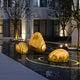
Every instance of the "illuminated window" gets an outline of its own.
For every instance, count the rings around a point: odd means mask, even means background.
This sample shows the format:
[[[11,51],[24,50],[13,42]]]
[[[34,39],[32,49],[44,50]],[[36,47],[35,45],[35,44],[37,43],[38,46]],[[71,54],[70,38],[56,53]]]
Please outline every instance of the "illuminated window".
[[[0,33],[4,32],[3,31],[3,28],[2,27],[4,26],[0,26]]]
[[[2,46],[0,44],[0,52],[2,52]]]
[[[3,37],[3,20],[0,20],[0,37]]]

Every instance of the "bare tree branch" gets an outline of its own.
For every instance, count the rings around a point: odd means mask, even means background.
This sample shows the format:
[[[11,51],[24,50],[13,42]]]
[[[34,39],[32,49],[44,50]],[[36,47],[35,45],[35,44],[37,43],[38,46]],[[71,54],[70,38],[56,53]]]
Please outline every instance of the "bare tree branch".
[[[26,1],[26,0],[11,0],[12,2],[11,2],[11,6],[10,7],[7,5],[7,7],[4,7],[4,9],[7,14],[10,20],[11,19],[13,22],[15,29],[16,29],[15,32],[16,35],[18,33],[18,30],[17,30],[18,28],[17,24],[19,22],[19,19],[23,18],[25,16],[27,18],[30,17],[31,14],[31,11],[30,8],[28,6],[30,5],[30,0],[28,0]],[[17,30],[17,31],[16,30]]]

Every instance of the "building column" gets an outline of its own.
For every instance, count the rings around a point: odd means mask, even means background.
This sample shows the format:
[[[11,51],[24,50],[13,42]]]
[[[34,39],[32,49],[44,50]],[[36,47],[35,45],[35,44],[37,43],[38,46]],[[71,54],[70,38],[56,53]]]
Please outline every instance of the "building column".
[[[80,24],[79,22],[78,27],[79,27],[78,34],[79,41],[78,44],[79,44],[78,47],[80,47]]]
[[[78,29],[76,27],[72,33],[71,45],[72,46],[77,47],[78,35]]]
[[[30,39],[31,35],[34,33],[33,20],[34,19],[29,19],[31,20],[27,20],[26,23],[26,30],[27,34],[26,32],[27,36],[27,39]]]
[[[26,40],[27,36],[26,35],[26,23],[25,19],[22,19],[22,39],[25,40]]]
[[[78,28],[75,28],[75,27],[77,27],[77,22],[72,18],[72,25],[74,30],[72,33],[72,35],[71,35],[72,39],[71,39],[71,46],[77,47],[77,42],[78,42]],[[75,28],[75,29],[74,28]]]
[[[22,38],[25,40],[30,39],[31,36],[34,32],[33,23],[33,19],[29,20],[22,19]]]

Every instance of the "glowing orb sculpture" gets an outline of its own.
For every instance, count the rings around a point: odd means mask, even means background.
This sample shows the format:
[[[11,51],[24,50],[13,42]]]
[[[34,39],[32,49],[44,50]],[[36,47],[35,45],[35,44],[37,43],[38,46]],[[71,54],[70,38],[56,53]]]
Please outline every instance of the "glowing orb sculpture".
[[[57,49],[53,51],[48,55],[48,60],[54,62],[68,62],[69,58],[69,55],[67,51],[63,49]]]
[[[31,36],[31,37],[29,41],[29,48],[33,51],[40,53],[43,53],[46,49],[46,45],[44,40],[41,34],[42,33],[37,32],[35,33]]]
[[[21,42],[17,44],[16,45],[16,51],[21,54],[27,54],[28,52],[28,47],[26,43],[25,42]]]

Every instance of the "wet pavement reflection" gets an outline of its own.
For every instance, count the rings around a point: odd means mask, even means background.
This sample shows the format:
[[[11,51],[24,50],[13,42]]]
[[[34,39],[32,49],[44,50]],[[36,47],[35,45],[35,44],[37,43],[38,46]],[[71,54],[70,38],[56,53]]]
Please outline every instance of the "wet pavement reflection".
[[[54,44],[47,44],[47,50],[43,53],[42,54],[33,52],[29,50],[28,54],[26,55],[22,55],[16,52],[15,47],[15,43],[11,43],[3,42],[1,43],[0,44],[0,52],[1,52],[10,57],[18,62],[19,62],[32,70],[42,75],[43,76],[44,76],[50,80],[80,80],[80,51],[72,51],[68,50],[70,57],[69,56],[69,61],[65,63],[59,63],[49,62],[48,59],[48,54],[55,49],[62,48],[67,49],[66,48],[62,46],[62,47],[60,45]]]

